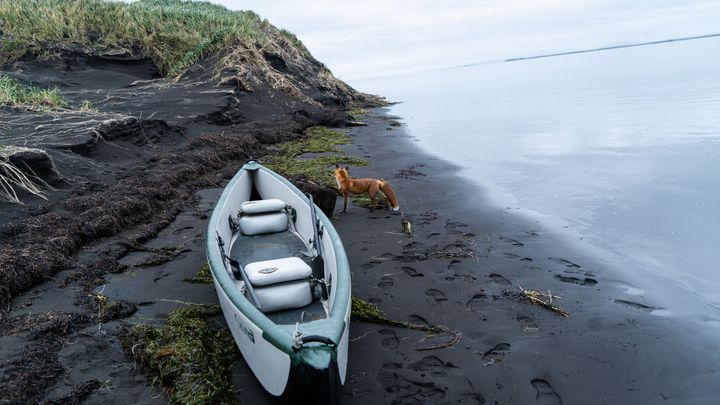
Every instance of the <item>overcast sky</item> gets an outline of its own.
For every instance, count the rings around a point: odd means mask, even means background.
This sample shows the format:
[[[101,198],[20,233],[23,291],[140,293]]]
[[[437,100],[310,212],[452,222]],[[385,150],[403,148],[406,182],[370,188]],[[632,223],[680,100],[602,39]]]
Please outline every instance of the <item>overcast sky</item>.
[[[369,0],[359,1],[317,0],[313,1],[281,0],[215,0],[232,9],[252,9],[278,26],[296,33],[313,54],[341,78],[347,80],[535,54],[720,32],[720,1],[664,0],[454,0],[448,1],[426,0]]]
[[[613,45],[716,33],[720,33],[720,0],[402,0],[307,0],[211,0],[232,9],[251,9],[277,26],[295,32],[316,58],[323,62],[339,77],[350,82],[359,79],[524,56]]]

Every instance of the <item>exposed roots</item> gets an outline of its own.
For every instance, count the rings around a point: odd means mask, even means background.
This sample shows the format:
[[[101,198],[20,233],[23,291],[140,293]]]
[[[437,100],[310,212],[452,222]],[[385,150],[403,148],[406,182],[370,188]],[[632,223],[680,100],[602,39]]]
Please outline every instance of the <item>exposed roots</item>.
[[[49,186],[37,177],[34,182],[21,170],[0,156],[0,201],[18,204],[23,204],[17,193],[17,189],[22,190],[45,200],[48,200],[44,192]]]

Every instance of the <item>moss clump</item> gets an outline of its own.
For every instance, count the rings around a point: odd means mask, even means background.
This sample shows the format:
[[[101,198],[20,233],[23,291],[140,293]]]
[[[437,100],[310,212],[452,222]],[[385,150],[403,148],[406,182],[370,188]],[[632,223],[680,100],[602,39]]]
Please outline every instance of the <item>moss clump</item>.
[[[373,205],[371,199],[367,196],[361,196],[357,197],[352,197],[351,201],[354,205],[362,207],[368,209],[372,209]],[[376,209],[388,209],[392,207],[386,197],[381,193],[376,194],[376,199],[377,205]]]
[[[211,272],[208,263],[205,263],[203,267],[196,273],[194,277],[190,278],[186,278],[182,280],[190,283],[205,284],[212,284],[213,280]]]
[[[364,166],[369,165],[367,161],[344,154],[337,146],[348,142],[349,138],[346,134],[316,125],[305,130],[303,139],[280,144],[276,155],[272,155],[265,163],[268,167],[289,177],[304,174],[311,180],[326,187],[335,187],[336,183],[332,167],[336,164],[345,164],[357,166]],[[298,156],[305,153],[332,153],[328,155],[324,155],[308,159],[299,159]]]
[[[232,402],[231,369],[232,363],[239,358],[239,352],[231,335],[227,329],[218,329],[212,326],[209,318],[221,312],[218,305],[208,306],[195,305],[177,309],[170,313],[164,327],[159,329],[145,324],[125,327],[121,332],[120,339],[125,351],[138,362],[144,374],[156,384],[164,389],[172,403],[183,404],[211,404]]]
[[[61,95],[58,89],[44,89],[36,87],[22,85],[15,80],[9,77],[0,75],[0,105],[21,106],[32,108],[61,108],[67,106],[67,102]]]
[[[224,49],[254,49],[261,48],[270,42],[269,37],[278,35],[279,31],[252,11],[232,11],[222,6],[211,3],[179,0],[143,0],[131,3],[96,0],[15,0],[0,2],[3,36],[0,40],[0,65],[20,58],[28,52],[42,52],[45,43],[70,43],[105,50],[139,49],[153,60],[163,74],[174,75],[193,62]],[[280,33],[298,48],[299,52],[307,54],[307,50],[295,36],[286,31]]]

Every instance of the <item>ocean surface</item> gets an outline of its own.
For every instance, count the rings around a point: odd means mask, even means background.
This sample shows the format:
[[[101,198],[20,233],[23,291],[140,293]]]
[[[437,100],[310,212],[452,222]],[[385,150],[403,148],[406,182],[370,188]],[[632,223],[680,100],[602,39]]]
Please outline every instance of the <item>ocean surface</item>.
[[[660,313],[691,314],[720,326],[720,38],[705,39],[530,60],[469,65],[398,76],[352,81],[353,86],[363,91],[385,95],[389,100],[401,102],[390,109],[392,114],[398,115],[421,147],[432,154],[462,166],[462,175],[476,181],[477,189],[468,191],[468,198],[491,198],[498,206],[524,213],[549,226],[575,231],[577,241],[597,247],[596,253],[621,279],[633,281],[628,292],[645,295],[667,309]]]

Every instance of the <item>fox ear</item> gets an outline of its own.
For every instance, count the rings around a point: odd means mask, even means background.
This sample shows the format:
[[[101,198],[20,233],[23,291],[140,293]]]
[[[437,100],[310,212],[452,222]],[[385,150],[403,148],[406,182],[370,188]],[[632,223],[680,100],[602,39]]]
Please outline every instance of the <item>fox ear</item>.
[[[347,171],[349,171],[349,166],[346,166],[345,169]]]
[[[335,164],[335,168],[338,169],[340,168],[338,164]]]

